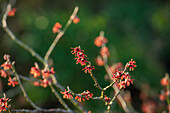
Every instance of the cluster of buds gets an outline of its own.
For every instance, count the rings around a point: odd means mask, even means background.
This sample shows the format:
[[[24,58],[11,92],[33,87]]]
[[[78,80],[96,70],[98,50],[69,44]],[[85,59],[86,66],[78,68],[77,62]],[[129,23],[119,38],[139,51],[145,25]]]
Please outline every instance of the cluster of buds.
[[[52,81],[51,77],[50,76],[50,75],[54,75],[55,73],[54,69],[52,66],[51,70],[42,69],[44,70],[39,69],[39,67],[35,62],[35,67],[31,67],[30,74],[31,74],[35,77],[34,78],[40,77],[43,78],[39,80],[41,81],[38,81],[34,82],[34,86],[38,86],[47,87]]]
[[[52,30],[54,32],[52,33],[56,33],[59,32],[62,27],[62,25],[58,22],[56,23],[55,24]]]
[[[107,38],[106,38],[102,36],[99,36],[95,38],[94,43],[97,47],[101,47],[100,51],[100,55],[102,56],[98,56],[96,59],[96,64],[99,66],[103,66],[104,64],[103,58],[106,56],[107,58],[110,54],[110,53],[108,49],[108,47],[106,47],[106,43],[108,42]]]
[[[8,16],[14,16],[17,9],[16,8],[12,8],[8,13]]]
[[[163,101],[167,99],[167,97],[168,99],[170,95],[169,82],[170,84],[169,74],[167,73],[166,72],[165,77],[162,78],[160,82],[161,82],[161,85],[165,88],[161,90],[161,94],[159,96],[160,100]]]
[[[84,50],[81,50],[80,47],[81,46],[73,48],[70,49],[74,49],[70,52],[75,55],[76,59],[75,57],[76,63],[77,65],[78,63],[82,65],[80,66],[85,66],[85,68],[83,69],[85,73],[91,73],[92,70],[94,70],[94,66],[91,66],[91,63],[88,61],[87,62],[88,57],[87,59],[87,55],[84,54]]]
[[[147,101],[143,103],[141,107],[142,111],[145,113],[155,113],[156,109],[156,103],[153,101]]]
[[[11,84],[14,88],[15,86],[15,85],[19,84],[18,83],[17,79],[15,77],[11,78],[10,76],[10,72],[11,74],[13,72],[12,65],[13,65],[10,61],[10,56],[8,55],[4,55],[4,60],[6,60],[1,66],[2,70],[1,68],[0,71],[1,77],[5,77],[4,78],[8,77],[8,81],[9,81],[8,85],[11,86]]]
[[[76,100],[79,102],[84,101],[86,100],[84,99],[89,100],[89,98],[92,98],[93,94],[88,91],[89,90],[82,92],[84,93],[74,94],[69,88],[70,87],[66,88],[69,90],[64,89],[66,90],[63,92],[61,90],[61,94],[63,94],[63,98],[70,99],[72,99],[75,94],[75,101]]]
[[[73,23],[77,24],[78,22],[79,24],[80,20],[77,16],[73,19]]]
[[[132,69],[133,71],[136,66],[135,63],[137,62],[133,61],[133,59],[130,60],[132,61],[128,61],[130,62],[126,64],[125,69],[124,71],[119,71],[117,70],[115,74],[114,73],[112,78],[111,78],[116,84],[117,82],[117,84],[121,90],[121,88],[126,88],[124,87],[131,85],[129,84],[133,84],[133,79],[131,79],[131,75],[130,77],[129,72],[125,72],[128,67],[131,72]]]
[[[3,111],[5,111],[9,109],[10,105],[8,105],[8,103],[10,100],[8,97],[7,99],[5,93],[3,98],[0,98],[0,112]]]
[[[110,103],[111,99],[105,95],[104,100],[105,101],[105,105],[108,105]]]

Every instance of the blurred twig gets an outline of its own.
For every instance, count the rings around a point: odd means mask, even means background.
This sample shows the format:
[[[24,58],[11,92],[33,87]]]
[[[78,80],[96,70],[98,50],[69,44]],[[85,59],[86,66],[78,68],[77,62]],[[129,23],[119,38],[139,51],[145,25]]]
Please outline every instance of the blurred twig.
[[[52,113],[56,112],[63,113],[68,113],[68,111],[63,109],[57,108],[59,109],[44,109],[36,110],[22,109],[17,109],[19,110],[15,109],[13,109],[10,111],[17,112],[26,112],[30,113],[43,112],[54,112]]]

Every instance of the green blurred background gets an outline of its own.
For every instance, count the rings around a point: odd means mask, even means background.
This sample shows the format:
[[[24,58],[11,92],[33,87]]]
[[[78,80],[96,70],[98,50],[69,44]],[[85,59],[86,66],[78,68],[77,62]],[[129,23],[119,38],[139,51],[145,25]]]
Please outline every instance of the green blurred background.
[[[137,63],[137,67],[134,72],[130,73],[135,80],[134,85],[127,88],[132,91],[132,98],[135,98],[132,103],[137,111],[140,111],[141,102],[139,98],[140,88],[143,84],[148,84],[151,88],[155,95],[158,94],[161,88],[160,80],[164,75],[164,73],[169,72],[170,64],[170,18],[170,2],[167,0],[110,0],[105,1],[101,0],[94,0],[96,1],[86,0],[82,1],[76,0],[69,0],[57,1],[53,0],[49,1],[45,0],[18,0],[15,6],[17,9],[16,16],[8,18],[8,24],[11,29],[19,39],[31,47],[41,55],[44,56],[50,45],[55,38],[55,34],[52,33],[52,28],[55,22],[59,22],[64,26],[76,5],[78,5],[80,9],[77,16],[80,18],[80,23],[76,24],[72,24],[58,43],[50,57],[53,61],[53,65],[56,72],[58,81],[65,87],[68,86],[74,91],[78,93],[88,89],[91,92],[96,96],[100,94],[98,90],[93,86],[93,82],[89,76],[82,71],[82,66],[76,64],[74,57],[70,52],[70,48],[80,45],[95,67],[94,73],[99,82],[104,87],[109,83],[103,79],[106,73],[103,67],[100,67],[95,64],[95,59],[101,50],[94,45],[94,40],[99,34],[101,30],[105,31],[105,35],[108,39],[108,45],[110,52],[109,64],[112,65],[113,63],[122,62],[124,66],[132,57]],[[34,64],[34,62],[38,62],[41,67],[42,65],[26,51],[11,40],[1,28],[0,31],[0,63],[3,63],[3,54],[10,54],[12,59],[16,61],[16,68],[19,73],[26,76],[30,76],[29,73],[30,69]],[[29,95],[37,105],[47,108],[61,107],[60,105],[48,88],[36,88],[24,81],[23,81]],[[89,111],[98,112],[105,109],[103,101],[86,101],[84,104]],[[12,101],[12,108],[31,108],[24,100],[22,96],[16,95]],[[7,92],[13,88],[6,85],[7,79],[2,78],[3,84],[3,92]],[[112,109],[118,112],[122,112],[118,106],[116,101]],[[6,4],[6,0],[0,0],[1,12]],[[110,89],[106,94],[110,95]]]

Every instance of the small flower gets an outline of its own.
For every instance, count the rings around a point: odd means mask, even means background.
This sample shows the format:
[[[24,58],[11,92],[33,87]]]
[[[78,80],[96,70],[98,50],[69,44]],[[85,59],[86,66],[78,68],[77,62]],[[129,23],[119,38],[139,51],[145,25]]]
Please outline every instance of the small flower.
[[[165,96],[162,94],[160,94],[159,97],[160,100],[163,101],[165,100]]]
[[[127,67],[131,68],[128,70],[132,71],[131,70],[133,71],[135,67],[136,69],[137,65],[134,64],[137,62],[133,61],[133,60],[132,58],[130,62],[129,60],[129,64],[128,62]]]
[[[52,30],[53,30],[53,33],[57,33],[62,27],[62,25],[61,24],[57,22],[54,26]]]
[[[101,56],[104,57],[105,55],[108,56],[110,55],[110,53],[107,47],[102,47],[100,51]]]
[[[9,74],[3,70],[0,70],[1,77],[2,77],[6,78]]]
[[[70,52],[73,54],[75,54],[76,57],[78,53],[83,53],[83,50],[80,49],[80,47],[77,47],[73,48],[70,49],[74,49]]]
[[[51,74],[55,74],[54,68],[52,67],[50,71],[46,71],[42,70],[42,75],[48,78],[50,75]]]
[[[8,13],[8,16],[14,16],[16,11],[16,8],[11,9]]]
[[[104,62],[100,56],[99,55],[96,59],[96,64],[99,66],[103,66],[104,64]]]
[[[123,71],[118,71],[117,69],[117,71],[114,75],[113,73],[113,77],[110,78],[115,82],[118,82],[122,75],[123,75]]]
[[[94,40],[94,44],[98,47],[101,47],[102,45],[107,43],[108,42],[107,38],[99,36]]]
[[[40,86],[40,83],[36,81],[34,82],[34,86]]]
[[[76,24],[80,22],[80,19],[77,17],[76,16],[73,20],[73,24],[74,23]]]
[[[77,96],[81,94],[78,94],[75,98],[75,100],[80,101],[78,102],[85,101],[85,100],[83,97]]]
[[[41,82],[40,85],[45,88],[46,87],[51,83],[51,80],[49,80],[45,78],[39,81]]]
[[[93,94],[91,93],[87,90],[88,91],[84,91],[82,94],[83,97],[84,95],[86,99],[89,100],[89,98],[92,98]]]
[[[81,70],[84,70],[85,73],[88,73],[86,72],[91,73],[91,71],[95,69],[94,66],[88,65],[83,69]]]
[[[106,104],[107,106],[111,100],[110,98],[109,98],[105,95],[104,99]]]
[[[79,57],[74,59],[78,60],[76,62],[76,64],[80,63],[82,67],[83,66],[87,64],[85,63],[90,63],[85,59],[87,59],[89,58]]]
[[[0,66],[4,68],[4,70],[8,70],[12,68],[12,65],[7,61]]]
[[[40,69],[39,69],[35,67],[31,67],[30,75],[31,74],[35,75],[34,76],[34,78],[40,77],[41,73],[40,74]]]
[[[62,92],[61,90],[62,95],[63,93],[63,98],[72,99],[73,97],[68,90],[67,92],[65,88],[65,92]]]
[[[155,113],[156,107],[156,103],[153,101],[147,101],[149,102],[144,102],[141,107],[142,111],[145,113]]]
[[[8,97],[7,99],[5,93],[3,98],[0,98],[0,112],[3,111],[5,111],[9,109],[10,105],[8,105],[8,103],[10,100]]]
[[[160,81],[162,86],[166,86],[169,85],[169,75],[167,73],[164,78],[160,79],[162,80]]]
[[[8,85],[11,86],[12,84],[12,87],[15,87],[16,84],[17,86],[18,82],[14,76],[13,80],[10,76],[8,80],[9,81]]]

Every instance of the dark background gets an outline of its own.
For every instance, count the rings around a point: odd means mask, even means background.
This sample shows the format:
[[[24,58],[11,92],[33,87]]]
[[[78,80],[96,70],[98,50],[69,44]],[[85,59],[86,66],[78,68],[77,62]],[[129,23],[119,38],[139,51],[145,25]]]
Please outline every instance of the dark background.
[[[101,0],[94,0],[96,1],[88,0],[81,1],[75,0],[51,1],[43,0],[18,0],[15,6],[17,9],[16,16],[8,18],[8,24],[11,29],[19,39],[31,47],[41,55],[44,56],[50,45],[55,38],[55,34],[52,33],[52,28],[55,22],[59,22],[64,26],[76,5],[78,5],[80,9],[77,16],[80,18],[80,23],[76,24],[72,24],[58,43],[50,57],[53,61],[53,66],[56,72],[57,79],[64,87],[69,86],[74,91],[78,93],[88,90],[97,96],[101,93],[93,86],[93,82],[89,75],[84,73],[82,70],[83,66],[77,65],[75,60],[74,62],[74,56],[70,52],[72,47],[80,46],[85,52],[89,59],[95,67],[94,73],[99,82],[104,87],[109,83],[103,79],[106,73],[103,67],[100,67],[95,64],[95,59],[101,50],[94,45],[94,40],[99,34],[101,30],[105,31],[105,35],[108,39],[108,43],[107,45],[110,51],[109,64],[112,65],[113,63],[122,62],[124,66],[132,57],[137,63],[137,68],[132,72],[130,72],[131,76],[135,79],[133,87],[132,84],[128,89],[134,89],[132,92],[132,97],[138,98],[133,101],[134,106],[137,111],[140,111],[141,101],[138,97],[141,89],[142,85],[147,84],[151,89],[152,94],[155,94],[152,97],[156,98],[162,88],[160,84],[160,80],[166,72],[169,72],[170,58],[170,48],[169,44],[170,40],[170,2],[166,0],[109,0],[105,1]],[[18,73],[26,76],[30,76],[29,72],[31,67],[34,65],[34,62],[38,62],[41,67],[42,65],[26,51],[11,40],[1,28],[0,31],[0,63],[3,64],[3,54],[10,54],[12,60],[16,61],[15,65]],[[31,99],[37,104],[45,108],[56,108],[60,107],[58,102],[48,88],[40,88],[34,87],[25,81],[23,82]],[[25,101],[22,96],[17,93],[12,98],[11,102],[12,104],[12,108],[31,108]],[[84,103],[87,109],[93,112],[102,111],[105,109],[103,101],[91,101],[91,100]],[[3,92],[18,91],[19,89],[14,89],[6,84],[7,79],[2,78],[3,86]],[[122,112],[118,106],[116,101],[112,109],[118,112]],[[6,0],[0,0],[1,12],[6,4]],[[109,94],[110,90],[106,93]]]

